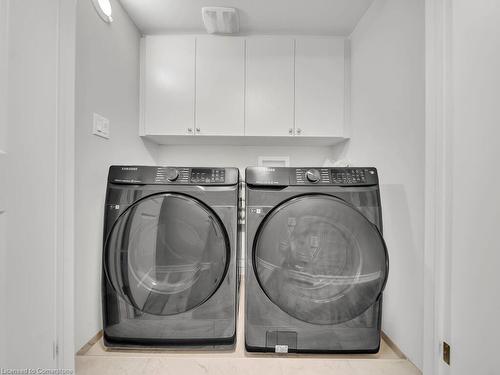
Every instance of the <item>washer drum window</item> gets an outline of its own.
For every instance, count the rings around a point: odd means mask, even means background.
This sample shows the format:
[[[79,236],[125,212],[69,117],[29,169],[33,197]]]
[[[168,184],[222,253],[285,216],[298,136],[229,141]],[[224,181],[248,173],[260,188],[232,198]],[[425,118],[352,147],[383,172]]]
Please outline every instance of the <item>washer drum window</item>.
[[[388,259],[385,244],[379,231],[371,222],[354,207],[342,200],[328,195],[319,194],[300,196],[289,200],[272,210],[260,225],[254,242],[253,255],[254,269],[261,287],[271,301],[288,314],[300,320],[315,324],[338,324],[352,319],[360,315],[378,299],[384,287],[388,271]]]
[[[142,312],[161,316],[178,314],[192,309],[202,304],[214,294],[224,278],[229,260],[229,243],[227,234],[220,220],[212,210],[200,201],[182,194],[166,193],[144,198],[128,208],[116,221],[106,241],[104,258],[106,275],[114,289],[123,299]]]

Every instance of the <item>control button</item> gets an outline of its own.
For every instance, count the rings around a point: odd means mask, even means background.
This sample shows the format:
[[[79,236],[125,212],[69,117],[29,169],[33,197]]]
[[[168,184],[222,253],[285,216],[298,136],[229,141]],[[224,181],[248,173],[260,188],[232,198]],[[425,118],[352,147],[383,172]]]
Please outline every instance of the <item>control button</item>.
[[[176,180],[179,176],[179,172],[177,169],[173,168],[167,168],[166,171],[166,176],[167,180],[172,182]]]
[[[305,175],[308,181],[313,182],[311,183],[316,183],[320,181],[321,176],[319,171],[315,169],[311,169],[307,171]]]

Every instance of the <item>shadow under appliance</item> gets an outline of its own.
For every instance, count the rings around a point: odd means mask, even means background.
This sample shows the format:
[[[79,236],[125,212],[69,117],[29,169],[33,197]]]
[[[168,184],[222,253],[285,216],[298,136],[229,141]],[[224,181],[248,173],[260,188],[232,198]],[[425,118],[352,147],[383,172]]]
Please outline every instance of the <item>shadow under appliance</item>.
[[[137,166],[112,166],[109,171],[105,210],[102,288],[104,342],[106,346],[189,346],[234,345],[235,339],[237,304],[237,214],[239,183],[239,171],[235,168],[189,168]]]
[[[246,225],[245,344],[248,351],[327,353],[373,353],[379,351],[382,305],[382,294],[388,275],[388,255],[382,235],[382,223],[378,177],[376,168],[274,168],[252,167],[246,169]]]

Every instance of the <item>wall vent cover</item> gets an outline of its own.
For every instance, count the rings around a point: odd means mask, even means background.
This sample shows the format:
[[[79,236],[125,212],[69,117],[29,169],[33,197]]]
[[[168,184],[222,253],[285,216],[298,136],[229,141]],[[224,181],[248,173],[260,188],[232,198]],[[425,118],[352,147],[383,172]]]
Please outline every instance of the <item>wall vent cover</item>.
[[[205,28],[209,34],[234,34],[239,32],[239,21],[237,9],[233,8],[219,7],[202,7],[202,16]]]

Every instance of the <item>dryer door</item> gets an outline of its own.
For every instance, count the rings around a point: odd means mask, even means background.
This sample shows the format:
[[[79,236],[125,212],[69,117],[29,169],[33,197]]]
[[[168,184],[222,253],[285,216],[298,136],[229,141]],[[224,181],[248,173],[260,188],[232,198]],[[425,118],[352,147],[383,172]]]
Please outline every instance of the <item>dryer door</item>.
[[[385,244],[379,230],[371,222],[354,207],[342,200],[332,196],[320,194],[297,196],[283,203],[274,209],[265,217],[256,234],[253,250],[253,259],[254,271],[261,287],[271,301],[288,314],[303,321],[316,324],[338,324],[352,319],[360,315],[378,299],[384,287],[388,272],[388,259]]]
[[[224,278],[229,260],[230,252],[228,236],[219,218],[210,208],[200,201],[186,195],[171,193],[163,193],[150,196],[138,201],[121,214],[115,223],[105,243],[104,262],[106,276],[117,293],[126,301],[142,312],[163,316],[181,313],[201,305],[215,293]]]

